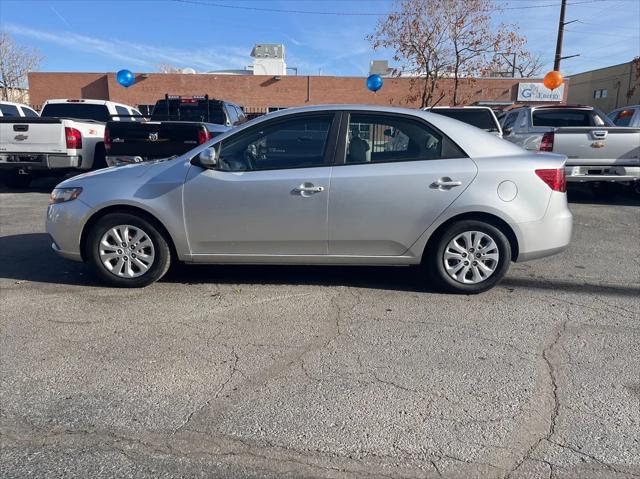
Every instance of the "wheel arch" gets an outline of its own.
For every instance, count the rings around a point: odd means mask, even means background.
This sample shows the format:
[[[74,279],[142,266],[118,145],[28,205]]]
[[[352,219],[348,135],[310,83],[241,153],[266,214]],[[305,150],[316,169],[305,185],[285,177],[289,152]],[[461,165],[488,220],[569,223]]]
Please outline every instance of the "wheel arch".
[[[85,223],[83,227],[80,239],[80,251],[82,260],[86,262],[87,256],[87,238],[91,229],[100,219],[109,214],[114,213],[127,213],[139,216],[153,224],[164,237],[168,244],[173,258],[178,259],[177,251],[174,240],[169,232],[160,220],[151,213],[139,207],[128,205],[110,205],[93,213]]]
[[[503,219],[493,214],[484,212],[465,212],[449,218],[438,226],[429,237],[423,251],[423,260],[427,251],[436,244],[444,230],[454,223],[459,221],[468,220],[483,221],[497,228],[505,234],[509,242],[511,251],[511,261],[516,261],[519,254],[519,245],[517,237],[512,227]]]

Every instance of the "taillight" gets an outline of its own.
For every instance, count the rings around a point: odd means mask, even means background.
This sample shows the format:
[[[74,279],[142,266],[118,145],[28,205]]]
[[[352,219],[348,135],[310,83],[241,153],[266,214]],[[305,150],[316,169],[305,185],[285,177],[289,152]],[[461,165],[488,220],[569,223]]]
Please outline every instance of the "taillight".
[[[198,135],[198,144],[203,144],[212,138],[213,138],[213,134],[205,128],[203,128],[199,130]]]
[[[559,168],[557,169],[539,169],[535,170],[536,175],[541,179],[554,191],[562,192],[566,192],[566,179],[565,172],[564,168]]]
[[[553,151],[554,141],[554,133],[552,132],[547,132],[543,134],[540,145],[539,150],[540,151],[544,151],[549,152]]]
[[[108,128],[105,128],[104,133],[104,146],[106,151],[109,151],[112,145],[111,144],[111,140],[109,130]]]
[[[79,130],[69,127],[65,127],[66,147],[69,149],[82,149],[82,136]]]

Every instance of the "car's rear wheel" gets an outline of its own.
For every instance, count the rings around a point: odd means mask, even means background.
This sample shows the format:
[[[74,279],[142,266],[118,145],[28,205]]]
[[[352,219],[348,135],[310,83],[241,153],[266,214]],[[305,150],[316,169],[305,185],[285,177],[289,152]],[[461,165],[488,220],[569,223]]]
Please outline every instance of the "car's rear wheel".
[[[141,217],[127,213],[112,213],[101,218],[92,226],[87,239],[87,261],[96,275],[102,280],[111,285],[121,287],[141,287],[146,286],[160,279],[169,269],[171,258],[171,252],[166,239],[154,224]]]
[[[511,248],[508,239],[500,229],[493,225],[481,221],[469,220],[463,220],[450,225],[438,235],[435,242],[430,245],[430,249],[426,252],[425,265],[432,280],[438,288],[450,292],[468,294],[474,294],[486,291],[496,285],[504,276],[508,270],[511,259]]]

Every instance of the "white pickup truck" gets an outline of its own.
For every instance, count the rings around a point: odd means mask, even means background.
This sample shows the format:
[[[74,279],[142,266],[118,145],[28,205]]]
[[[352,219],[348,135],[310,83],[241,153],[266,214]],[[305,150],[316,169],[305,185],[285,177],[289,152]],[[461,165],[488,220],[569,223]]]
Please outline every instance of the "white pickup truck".
[[[503,138],[521,146],[526,149],[564,154],[568,159],[565,165],[566,178],[568,182],[588,182],[595,193],[608,197],[616,191],[609,187],[614,183],[628,184],[637,190],[640,180],[640,128],[617,127],[610,119],[593,107],[583,106],[554,105],[548,106],[523,107],[511,110],[502,119]]]
[[[79,172],[106,167],[104,141],[105,123],[110,120],[121,121],[130,121],[142,118],[138,111],[127,105],[102,100],[80,99],[59,99],[47,101],[43,106],[40,117],[0,117],[0,179],[8,186],[16,188],[27,187],[35,176],[62,176],[75,172]]]

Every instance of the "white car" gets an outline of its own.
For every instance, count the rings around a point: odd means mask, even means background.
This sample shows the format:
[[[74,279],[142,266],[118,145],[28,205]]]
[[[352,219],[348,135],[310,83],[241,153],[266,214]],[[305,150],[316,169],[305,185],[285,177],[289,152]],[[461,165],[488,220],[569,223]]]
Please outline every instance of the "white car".
[[[125,121],[139,119],[141,116],[139,111],[127,105],[102,100],[82,99],[58,99],[45,101],[40,117],[6,116],[0,119],[0,173],[4,182],[7,186],[18,188],[27,186],[35,176],[62,176],[75,171],[79,172],[106,167],[105,157],[104,136],[105,125],[108,120]]]
[[[463,122],[484,130],[501,138],[503,135],[501,126],[495,114],[491,108],[484,106],[456,106],[452,107],[446,106],[437,106],[430,108],[425,108],[425,110],[452,118]]]
[[[0,101],[0,118],[19,117],[39,117],[38,113],[35,110],[28,106],[23,104],[5,101]]]

